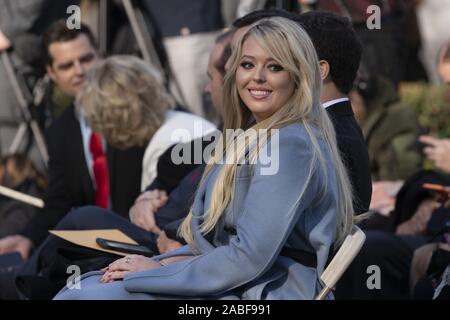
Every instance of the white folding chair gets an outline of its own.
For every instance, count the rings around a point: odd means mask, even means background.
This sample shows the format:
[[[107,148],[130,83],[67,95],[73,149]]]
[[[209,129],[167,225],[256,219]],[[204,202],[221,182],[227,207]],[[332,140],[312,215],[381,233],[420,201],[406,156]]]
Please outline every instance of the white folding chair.
[[[366,239],[364,232],[356,226],[354,226],[353,232],[347,236],[337,252],[322,274],[320,278],[325,287],[321,291],[314,300],[323,300],[334,287],[344,272],[359,252]]]

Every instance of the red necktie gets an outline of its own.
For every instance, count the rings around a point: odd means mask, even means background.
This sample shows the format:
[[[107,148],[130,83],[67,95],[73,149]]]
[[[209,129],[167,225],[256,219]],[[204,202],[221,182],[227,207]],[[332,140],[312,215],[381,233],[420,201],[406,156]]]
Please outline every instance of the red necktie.
[[[95,204],[100,207],[104,208],[108,208],[109,196],[109,178],[108,174],[107,161],[103,148],[101,140],[97,134],[93,132],[90,139],[90,151],[92,156],[93,164],[93,172],[95,177],[96,187]]]

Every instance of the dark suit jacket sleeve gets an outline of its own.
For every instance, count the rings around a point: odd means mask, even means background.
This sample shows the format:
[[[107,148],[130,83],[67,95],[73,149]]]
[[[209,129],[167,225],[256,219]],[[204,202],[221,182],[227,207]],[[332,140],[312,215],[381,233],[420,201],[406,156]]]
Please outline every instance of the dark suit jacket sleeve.
[[[185,217],[182,218],[174,221],[164,226],[163,230],[166,234],[168,238],[175,240],[183,244],[186,244],[185,240],[181,237],[178,236],[178,231],[181,225],[185,219]],[[187,217],[188,212],[187,210],[186,215]]]
[[[171,153],[175,145],[173,145],[162,154],[158,160],[157,169],[157,176],[153,183],[145,189],[147,190],[145,191],[157,189],[164,190],[169,193],[177,187],[181,180],[200,165],[195,163],[195,157],[194,152],[192,152],[190,161],[187,165],[186,163],[176,164],[172,161]],[[209,138],[199,138],[202,142],[202,146],[201,153],[210,143],[214,143],[214,136],[211,141]],[[197,144],[195,139],[187,143],[191,147],[181,148],[181,150],[195,150]]]
[[[371,199],[372,187],[370,172],[369,156],[362,132],[354,117],[350,102],[342,102],[333,105],[327,108],[327,112],[331,119],[335,128],[337,144],[354,190],[354,207],[356,215],[368,211]]]
[[[177,230],[189,212],[191,206],[205,167],[204,164],[190,172],[170,194],[168,203],[163,207],[158,210],[155,216],[156,218],[157,225],[165,231],[168,237],[184,243],[183,239],[177,237]]]
[[[64,165],[65,157],[64,139],[54,139],[59,136],[57,128],[51,128],[47,133],[47,144],[50,157],[48,173],[49,177],[49,182],[44,197],[45,207],[37,213],[33,219],[27,224],[21,234],[31,240],[36,247],[48,236],[48,230],[54,228],[59,221],[71,208],[72,199],[70,197],[70,193],[67,189],[66,185],[66,181],[64,173],[65,167]]]
[[[369,209],[371,198],[371,194],[372,190],[371,185],[370,171],[368,156],[364,152],[366,151],[360,147],[356,149],[360,151],[359,156],[355,157],[345,156],[356,152],[349,150],[355,144],[349,144],[351,145],[341,147],[342,158],[348,171],[350,180],[352,184],[354,193],[354,209],[356,214],[366,213]]]
[[[169,193],[173,190],[186,175],[198,166],[194,164],[180,164],[178,165],[172,162],[171,153],[174,146],[171,146],[162,154],[158,160],[157,167],[157,176],[150,186],[146,187],[146,191],[156,189],[163,190]]]

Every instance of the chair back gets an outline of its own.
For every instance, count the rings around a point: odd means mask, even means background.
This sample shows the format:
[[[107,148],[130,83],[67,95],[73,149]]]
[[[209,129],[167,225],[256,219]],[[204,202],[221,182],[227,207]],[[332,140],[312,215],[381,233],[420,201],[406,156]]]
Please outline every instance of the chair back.
[[[354,226],[353,232],[347,236],[337,252],[322,274],[320,278],[325,287],[322,290],[316,298],[316,300],[323,300],[334,287],[342,275],[359,252],[366,239],[364,232],[358,227]]]

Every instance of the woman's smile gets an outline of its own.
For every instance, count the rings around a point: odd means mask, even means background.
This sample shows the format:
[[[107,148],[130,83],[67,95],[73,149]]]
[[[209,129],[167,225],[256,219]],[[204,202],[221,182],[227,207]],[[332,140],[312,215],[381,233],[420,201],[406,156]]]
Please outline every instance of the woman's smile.
[[[239,66],[236,72],[236,85],[240,96],[243,102],[253,114],[255,118],[258,122],[268,118],[285,105],[292,95],[294,90],[294,82],[289,72],[282,67],[279,63],[265,52],[254,38],[251,35],[244,43],[242,47],[242,53]]]

